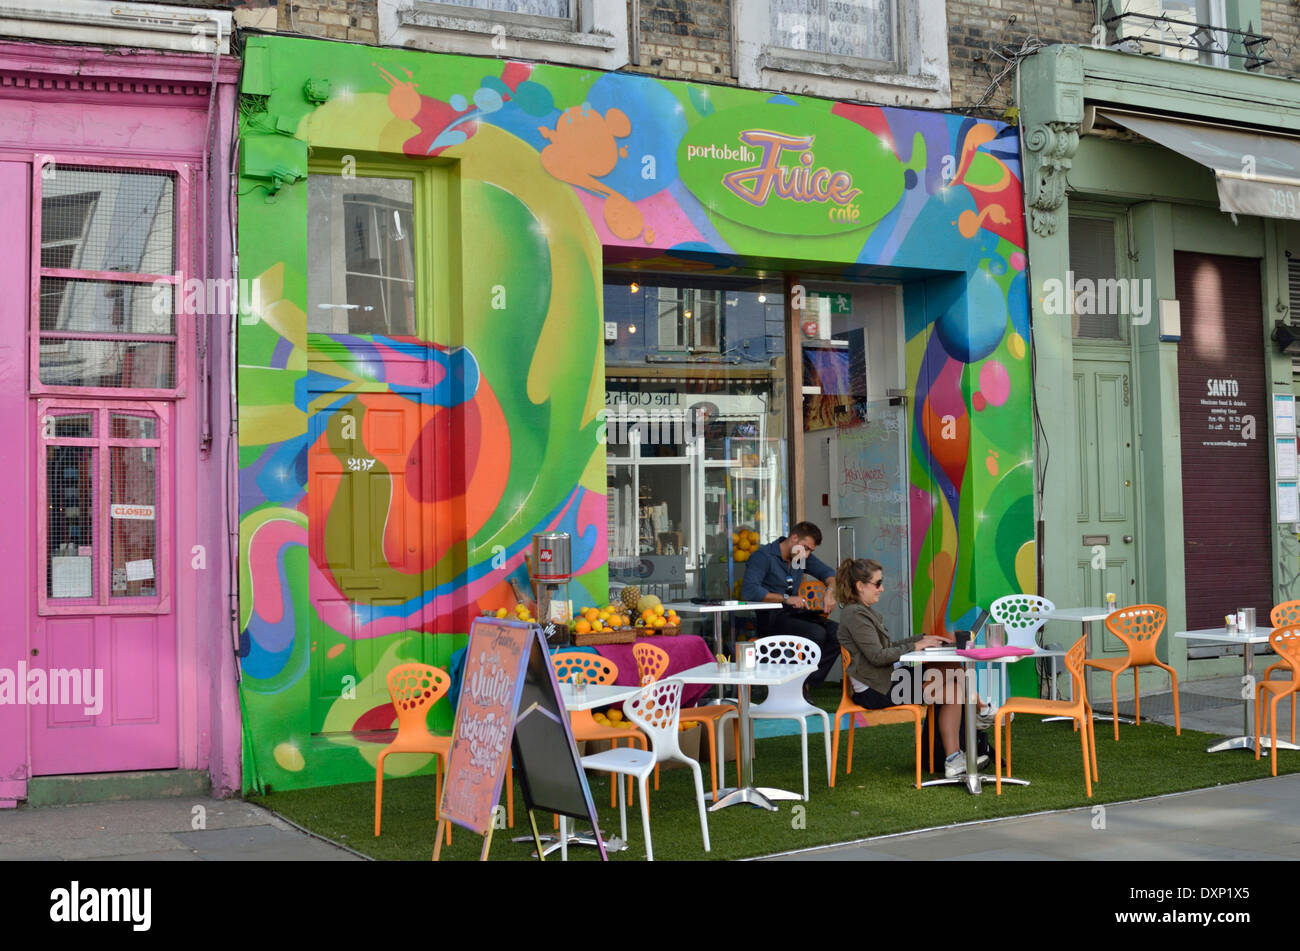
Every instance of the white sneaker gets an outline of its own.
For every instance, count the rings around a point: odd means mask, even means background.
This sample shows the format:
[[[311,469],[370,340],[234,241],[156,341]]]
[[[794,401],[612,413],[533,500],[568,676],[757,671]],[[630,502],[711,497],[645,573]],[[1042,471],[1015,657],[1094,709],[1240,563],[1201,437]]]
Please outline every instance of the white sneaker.
[[[976,724],[978,730],[987,730],[993,727],[998,708],[994,707],[990,704],[979,709],[977,713]],[[1014,712],[1008,714],[1004,719],[1008,723],[1014,721]]]
[[[966,775],[966,761],[964,752],[958,751],[946,757],[944,764],[945,778],[952,779]]]

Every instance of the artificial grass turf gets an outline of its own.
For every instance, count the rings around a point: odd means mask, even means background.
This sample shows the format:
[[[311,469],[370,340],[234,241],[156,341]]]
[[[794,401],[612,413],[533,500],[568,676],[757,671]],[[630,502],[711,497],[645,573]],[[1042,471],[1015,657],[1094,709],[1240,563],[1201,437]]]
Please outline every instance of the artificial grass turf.
[[[661,770],[661,790],[650,792],[650,823],[655,859],[690,861],[745,858],[942,825],[1121,801],[1270,776],[1270,760],[1239,751],[1206,754],[1212,735],[1148,723],[1120,727],[1120,742],[1113,741],[1109,721],[1097,720],[1097,753],[1100,778],[1090,800],[1085,796],[1080,739],[1068,723],[1042,723],[1038,718],[1021,716],[1012,727],[1014,775],[1032,781],[1029,787],[1005,785],[1000,797],[989,782],[980,796],[972,796],[960,785],[914,789],[913,731],[910,725],[858,728],[855,744],[853,774],[844,775],[847,735],[842,729],[836,788],[827,789],[822,735],[809,734],[810,802],[780,802],[777,813],[741,805],[707,814],[712,850],[704,853],[690,770]],[[435,828],[433,775],[384,780],[383,836],[373,837],[374,782],[280,792],[249,798],[315,833],[381,860],[429,860]],[[755,785],[802,790],[799,736],[766,738],[756,741]],[[517,786],[515,827],[494,833],[491,861],[532,860],[532,845],[509,841],[528,832],[527,818]],[[587,773],[605,837],[619,835],[618,809],[609,805],[609,774]],[[645,859],[639,800],[627,807],[629,849],[609,855],[612,862]],[[452,845],[443,848],[442,860],[477,860],[482,840],[467,830],[454,826]],[[1278,774],[1300,771],[1300,755],[1283,753]],[[596,849],[572,847],[569,860],[596,860]],[[552,831],[551,814],[537,814],[541,833]],[[727,785],[735,781],[735,763],[727,762]],[[706,793],[710,788],[706,763],[701,769]]]

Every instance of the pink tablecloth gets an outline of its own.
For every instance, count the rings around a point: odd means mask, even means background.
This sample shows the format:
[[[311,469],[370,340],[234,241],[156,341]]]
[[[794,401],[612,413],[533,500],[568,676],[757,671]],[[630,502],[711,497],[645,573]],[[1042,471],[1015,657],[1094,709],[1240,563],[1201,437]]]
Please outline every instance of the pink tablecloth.
[[[635,643],[650,643],[666,651],[670,661],[664,677],[716,660],[703,637],[693,635],[659,636],[638,637]],[[639,682],[636,663],[633,654],[633,644],[601,645],[593,648],[602,656],[612,661],[618,668],[617,684],[635,685]],[[682,707],[694,706],[713,689],[708,685],[688,684],[683,688]]]

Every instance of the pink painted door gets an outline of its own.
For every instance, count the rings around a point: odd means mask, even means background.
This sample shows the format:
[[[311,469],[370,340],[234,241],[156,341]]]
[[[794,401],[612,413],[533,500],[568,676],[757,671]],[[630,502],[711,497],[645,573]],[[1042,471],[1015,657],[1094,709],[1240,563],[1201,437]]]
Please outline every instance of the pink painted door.
[[[171,768],[179,767],[176,622],[172,608],[171,483],[167,404],[38,399],[34,422],[39,550],[37,614],[30,638],[29,670],[44,671],[45,697],[35,704],[29,673],[30,749],[33,775]]]
[[[187,224],[190,214],[187,168],[175,164],[43,154],[30,164],[30,246],[14,284],[29,286],[29,415],[31,542],[32,619],[24,658],[30,762],[33,775],[176,768],[180,766],[177,628],[174,605],[172,429],[182,414],[188,334],[175,286],[189,259]]]

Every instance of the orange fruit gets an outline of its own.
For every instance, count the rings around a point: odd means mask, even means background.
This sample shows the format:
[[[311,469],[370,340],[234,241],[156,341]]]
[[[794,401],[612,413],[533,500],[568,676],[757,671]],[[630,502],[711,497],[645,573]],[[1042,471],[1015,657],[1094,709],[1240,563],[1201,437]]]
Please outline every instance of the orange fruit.
[[[581,634],[586,634],[591,632],[592,628],[590,622],[583,618],[576,622],[575,629],[576,633]]]

